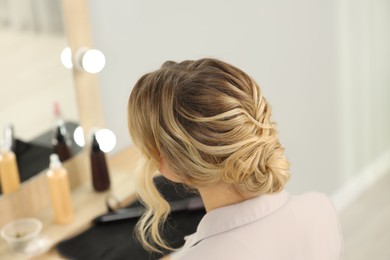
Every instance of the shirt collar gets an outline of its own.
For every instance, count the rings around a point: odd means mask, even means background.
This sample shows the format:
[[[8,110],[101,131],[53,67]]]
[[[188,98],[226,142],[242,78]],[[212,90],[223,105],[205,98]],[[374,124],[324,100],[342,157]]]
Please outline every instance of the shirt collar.
[[[236,204],[230,205],[212,210],[204,216],[198,226],[196,233],[185,239],[192,245],[194,245],[204,239],[227,231],[253,222],[263,218],[273,213],[286,204],[290,196],[288,192],[283,191],[275,194],[265,194]]]

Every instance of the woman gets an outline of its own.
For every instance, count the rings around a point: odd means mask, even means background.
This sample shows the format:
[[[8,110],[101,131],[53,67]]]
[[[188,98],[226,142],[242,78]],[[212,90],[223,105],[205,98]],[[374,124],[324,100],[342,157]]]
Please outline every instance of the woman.
[[[283,188],[289,177],[289,164],[278,138],[275,124],[270,119],[271,109],[255,81],[240,69],[216,59],[202,59],[177,63],[171,61],[164,63],[160,69],[142,76],[136,84],[130,96],[128,107],[129,128],[132,139],[143,155],[141,182],[139,194],[149,210],[138,223],[138,234],[145,247],[154,250],[158,247],[169,248],[160,235],[159,230],[169,211],[169,205],[159,194],[153,184],[152,177],[159,171],[164,176],[172,181],[185,184],[198,190],[204,203],[207,213],[201,221],[195,234],[187,237],[184,246],[169,256],[172,259],[325,259],[340,259],[341,251],[341,236],[335,211],[327,196],[317,193],[309,193],[298,196],[289,195]]]

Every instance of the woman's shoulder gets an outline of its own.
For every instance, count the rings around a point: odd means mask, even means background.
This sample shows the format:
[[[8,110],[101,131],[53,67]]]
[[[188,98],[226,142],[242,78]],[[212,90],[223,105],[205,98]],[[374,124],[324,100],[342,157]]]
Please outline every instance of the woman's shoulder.
[[[290,195],[290,199],[289,204],[297,208],[316,208],[320,209],[327,210],[335,214],[336,214],[336,210],[332,201],[329,196],[323,193],[319,192],[313,192],[315,191],[311,192],[307,192],[302,194],[296,195]]]
[[[172,259],[256,259],[260,257],[276,259],[287,259],[291,255],[295,259],[340,259],[341,245],[341,237],[337,214],[330,198],[325,194],[317,192],[310,192],[298,195],[294,195],[284,192],[282,194],[255,199],[246,206],[257,207],[266,210],[281,196],[284,198],[278,207],[268,215],[260,215],[255,221],[242,225],[238,225],[233,228],[204,239],[195,245],[187,248],[173,255]],[[256,215],[257,209],[251,210],[238,204],[243,219],[249,219],[252,213]],[[219,215],[216,221],[222,222],[233,217],[231,214]],[[280,247],[284,250],[274,250]]]
[[[324,223],[328,223],[331,225],[338,225],[338,218],[336,209],[330,197],[323,193],[317,192],[308,192],[303,194],[295,195],[291,195],[288,205],[288,209],[296,216],[297,216],[297,220],[307,221],[310,220],[309,223],[321,221]]]
[[[300,195],[292,195],[290,199],[289,209],[296,218],[295,218],[297,226],[301,227],[301,232],[314,233],[313,238],[324,239],[327,237],[338,245],[342,245],[342,234],[338,214],[333,202],[330,197],[323,193],[317,192],[308,192]],[[321,233],[323,237],[316,236],[315,233]]]

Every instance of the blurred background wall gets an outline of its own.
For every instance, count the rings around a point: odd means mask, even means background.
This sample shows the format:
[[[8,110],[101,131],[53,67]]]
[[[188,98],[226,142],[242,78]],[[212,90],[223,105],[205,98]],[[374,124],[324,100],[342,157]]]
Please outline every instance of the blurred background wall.
[[[127,128],[126,114],[127,100],[133,85],[141,75],[157,68],[166,60],[197,59],[203,57],[218,58],[238,66],[256,79],[273,108],[273,118],[278,123],[281,141],[292,164],[292,178],[287,188],[292,192],[319,190],[333,195],[341,206],[346,200],[346,194],[354,194],[389,169],[390,129],[389,102],[390,90],[390,54],[389,50],[390,42],[390,2],[385,0],[372,1],[368,0],[304,0],[246,1],[215,0],[183,1],[179,0],[153,1],[120,0],[116,1],[90,0],[89,4],[93,31],[94,46],[106,53],[107,65],[103,72],[99,74],[106,126],[116,133],[118,140],[117,152],[130,144]]]

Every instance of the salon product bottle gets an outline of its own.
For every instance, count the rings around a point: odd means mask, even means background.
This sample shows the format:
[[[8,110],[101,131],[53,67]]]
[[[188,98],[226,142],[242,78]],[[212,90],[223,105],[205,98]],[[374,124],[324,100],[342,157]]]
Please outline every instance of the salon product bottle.
[[[0,155],[0,177],[1,181],[0,181],[2,189],[3,194],[8,194],[17,190],[20,186],[20,177],[15,154],[11,150],[11,142],[6,142],[2,144]]]
[[[92,176],[92,180],[93,186],[96,191],[104,191],[109,189],[110,187],[110,180],[109,173],[105,156],[104,152],[101,150],[98,142],[95,133],[93,133],[92,137],[90,157],[91,165]]]
[[[54,211],[55,219],[56,223],[61,224],[66,224],[72,221],[73,217],[73,211],[71,199],[70,184],[69,185],[68,172],[62,165],[57,154],[50,154],[50,166],[47,175],[48,182],[52,205]]]
[[[11,146],[10,150],[15,153],[16,153],[16,149],[17,149],[16,145],[16,141],[14,133],[14,128],[12,124],[8,124],[4,126],[4,139],[6,143],[10,143],[11,145]]]
[[[67,160],[71,157],[71,153],[67,138],[67,133],[65,125],[63,121],[59,120],[57,122],[52,142],[54,153],[56,153],[59,157],[60,161],[63,162]]]

